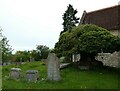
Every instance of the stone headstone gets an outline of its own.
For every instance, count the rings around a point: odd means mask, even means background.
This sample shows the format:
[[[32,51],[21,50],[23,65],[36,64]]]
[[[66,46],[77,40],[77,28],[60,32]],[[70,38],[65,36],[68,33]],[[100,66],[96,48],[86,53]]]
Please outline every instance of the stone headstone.
[[[27,81],[34,82],[36,82],[38,78],[38,71],[36,70],[29,70],[27,71],[26,72],[26,77]]]
[[[50,53],[48,56],[47,60],[48,72],[48,80],[60,81],[59,80],[61,79],[60,74],[60,62],[58,58],[54,53]]]
[[[17,79],[21,78],[21,69],[19,68],[11,68],[10,77],[12,79]]]
[[[21,65],[22,62],[16,62],[17,67],[18,66],[22,66]]]
[[[4,63],[3,62],[3,66],[6,66],[8,64]]]
[[[69,63],[61,63],[60,65],[60,69],[62,69],[67,67],[71,64]]]

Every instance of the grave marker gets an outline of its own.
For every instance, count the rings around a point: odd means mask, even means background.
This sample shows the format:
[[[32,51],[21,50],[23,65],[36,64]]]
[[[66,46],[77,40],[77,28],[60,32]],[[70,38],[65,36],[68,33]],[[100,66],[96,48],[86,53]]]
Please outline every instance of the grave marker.
[[[21,69],[19,68],[11,68],[10,77],[12,79],[17,79],[21,78]]]
[[[27,81],[34,82],[36,82],[38,78],[38,71],[36,70],[27,70],[26,73],[26,77]]]
[[[58,58],[54,53],[50,53],[48,56],[47,60],[48,72],[48,80],[60,81],[59,80],[61,79],[60,74],[60,62]]]

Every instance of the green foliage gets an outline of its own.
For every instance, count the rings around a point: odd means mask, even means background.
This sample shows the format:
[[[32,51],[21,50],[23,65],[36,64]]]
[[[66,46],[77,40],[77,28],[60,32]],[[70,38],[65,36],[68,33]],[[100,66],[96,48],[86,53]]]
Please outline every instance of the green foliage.
[[[9,61],[10,58],[12,54],[12,49],[10,45],[8,44],[9,40],[8,41],[6,37],[2,35],[2,29],[0,29],[0,51],[2,51],[2,60],[3,62],[8,61]]]
[[[18,51],[12,56],[14,56],[16,61],[20,62],[21,60],[21,62],[32,61],[38,61],[42,59],[46,59],[48,55],[49,52],[53,50],[48,49],[50,48],[49,47],[42,45],[38,45],[36,48],[36,50],[22,51]]]
[[[48,55],[48,54],[50,51],[49,47],[42,45],[37,45],[37,48],[36,48],[38,52],[39,59],[46,59]]]
[[[107,30],[103,28],[97,26],[95,25],[87,24],[85,25],[80,25],[76,27],[70,32],[65,32],[60,36],[59,40],[55,45],[55,51],[58,55],[59,56],[65,56],[69,54],[77,53],[86,54],[93,54],[93,55],[97,54],[97,53],[102,51],[105,52],[112,52],[120,50],[120,38],[117,38],[119,37],[113,35]]]
[[[34,50],[30,51],[30,56],[32,59],[33,57],[35,61],[39,61],[39,52],[38,54],[37,50]]]
[[[29,51],[17,51],[15,54],[17,63],[18,62],[23,62],[31,60],[30,59],[30,55]]]
[[[71,31],[71,29],[75,26],[76,26],[77,23],[79,23],[79,17],[78,19],[75,15],[77,14],[77,10],[74,10],[73,6],[69,4],[69,7],[68,5],[67,9],[63,15],[63,19],[64,23],[63,21],[63,26],[64,30],[60,33],[62,34],[62,33],[67,31]]]

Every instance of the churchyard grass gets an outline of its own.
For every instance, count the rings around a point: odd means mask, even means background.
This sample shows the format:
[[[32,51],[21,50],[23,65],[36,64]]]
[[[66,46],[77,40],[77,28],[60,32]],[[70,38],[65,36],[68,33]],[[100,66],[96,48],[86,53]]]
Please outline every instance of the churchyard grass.
[[[23,64],[20,66],[13,65],[5,66],[2,67],[2,88],[5,89],[116,89],[120,88],[118,86],[118,69],[112,68],[97,69],[95,70],[82,71],[78,69],[71,67],[71,66],[67,68],[61,70],[60,72],[62,80],[58,82],[52,81],[53,82],[46,80],[47,76],[47,69],[46,65],[43,65],[43,62],[29,62],[24,64]],[[26,72],[28,70],[38,70],[40,77],[36,83],[32,82],[27,82],[25,78]],[[17,67],[21,68],[22,72],[22,78],[19,80],[14,80],[9,78],[10,68],[12,68],[13,67]]]

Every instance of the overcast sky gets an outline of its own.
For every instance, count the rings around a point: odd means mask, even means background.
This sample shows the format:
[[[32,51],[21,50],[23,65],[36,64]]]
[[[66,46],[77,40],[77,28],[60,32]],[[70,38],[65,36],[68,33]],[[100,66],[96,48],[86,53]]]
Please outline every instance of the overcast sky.
[[[55,43],[57,42],[59,37],[60,31],[64,30],[63,29],[62,22],[63,22],[62,17],[63,14],[67,8],[68,4],[72,4],[75,10],[76,8],[78,12],[77,15],[77,17],[81,17],[84,10],[85,10],[88,12],[104,8],[116,5],[118,4],[119,0],[0,0],[0,26],[3,30],[3,35],[7,37],[9,41],[9,43],[12,47],[14,49],[14,53],[17,50],[31,50],[36,48],[36,45],[45,45],[51,48],[54,48]]]

